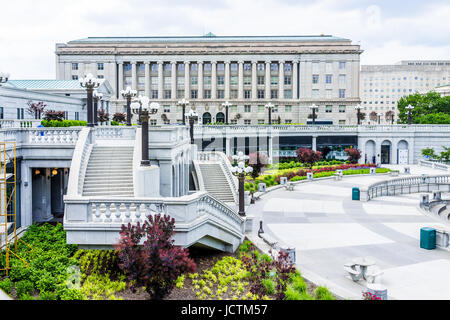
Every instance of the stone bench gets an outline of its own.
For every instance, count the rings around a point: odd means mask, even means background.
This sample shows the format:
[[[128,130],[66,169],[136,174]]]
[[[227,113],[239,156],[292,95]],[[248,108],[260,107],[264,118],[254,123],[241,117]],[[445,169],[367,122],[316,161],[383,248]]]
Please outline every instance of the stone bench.
[[[336,173],[333,174],[335,182],[336,181],[342,180],[342,175],[336,172]]]
[[[294,184],[291,182],[289,182],[285,184],[285,189],[288,191],[293,191],[294,189]]]
[[[367,271],[365,275],[366,279],[368,283],[376,283],[380,282],[381,276],[382,276],[384,272],[377,266],[371,266]]]
[[[391,170],[390,173],[391,176],[398,176],[400,172],[398,171],[400,170]]]

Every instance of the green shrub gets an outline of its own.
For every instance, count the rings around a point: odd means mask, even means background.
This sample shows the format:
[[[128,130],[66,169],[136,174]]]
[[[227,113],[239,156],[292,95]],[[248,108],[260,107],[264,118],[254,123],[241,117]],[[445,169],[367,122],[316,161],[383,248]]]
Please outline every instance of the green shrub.
[[[304,180],[308,177],[305,176],[294,176],[294,177],[289,180],[289,181],[293,182],[297,181]]]
[[[316,288],[314,292],[315,295],[318,300],[335,300],[334,296],[332,295],[326,287],[320,286]]]
[[[19,298],[19,300],[35,300],[34,297],[33,298],[30,294],[26,293],[22,295]]]
[[[35,289],[34,285],[31,281],[27,280],[22,280],[15,283],[16,294],[20,299],[23,295],[33,293],[34,289]]]
[[[55,120],[42,120],[41,123],[44,127],[62,127],[81,126],[85,126],[87,125],[87,121],[77,120],[61,120],[63,121]]]
[[[51,292],[41,291],[39,295],[38,300],[57,300],[57,295],[53,292]]]
[[[5,279],[0,281],[0,289],[1,289],[8,294],[11,294],[11,290],[13,285],[13,283],[10,278],[5,278]]]
[[[263,279],[261,282],[264,287],[266,288],[267,294],[271,295],[275,294],[275,283],[270,279]]]
[[[298,271],[296,272],[298,273],[293,274],[290,278],[292,288],[298,292],[300,293],[308,291],[307,290],[307,286],[304,280]]]
[[[239,247],[238,249],[239,253],[245,253],[249,252],[250,249],[252,245],[252,242],[249,240],[245,240]]]
[[[301,297],[302,297],[301,294],[290,285],[288,285],[286,291],[284,292],[285,294],[285,300],[302,300]]]

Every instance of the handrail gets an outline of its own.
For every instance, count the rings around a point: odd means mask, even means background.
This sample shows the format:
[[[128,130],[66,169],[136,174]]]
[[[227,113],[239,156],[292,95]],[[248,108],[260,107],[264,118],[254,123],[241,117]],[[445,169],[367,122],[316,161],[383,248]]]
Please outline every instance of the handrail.
[[[92,130],[88,127],[86,127],[81,130],[73,153],[69,175],[67,195],[74,196],[81,195],[82,193],[83,182],[89,156],[88,155],[89,146],[92,142]]]
[[[450,168],[450,166],[443,163],[420,159],[419,161],[419,165],[422,166],[448,171]]]

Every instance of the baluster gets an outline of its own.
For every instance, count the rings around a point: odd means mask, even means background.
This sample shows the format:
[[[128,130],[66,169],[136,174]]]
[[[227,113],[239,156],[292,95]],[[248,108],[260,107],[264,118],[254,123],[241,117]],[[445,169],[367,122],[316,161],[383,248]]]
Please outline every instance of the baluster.
[[[144,215],[148,220],[149,218],[152,214],[151,208],[151,204],[144,204],[145,211],[143,212],[145,212]]]
[[[106,209],[105,213],[105,217],[104,222],[110,222],[112,221],[111,216],[111,207],[112,203],[105,203]]]
[[[119,203],[114,203],[115,205],[116,210],[115,213],[115,217],[116,217],[114,221],[117,222],[122,222],[121,216],[121,212],[120,208],[121,206],[121,202],[117,202]]]
[[[126,223],[131,222],[130,216],[131,214],[130,209],[131,205],[132,204],[128,202],[128,203],[123,204],[125,205],[125,217],[124,222]]]
[[[135,221],[137,222],[141,220],[141,205],[142,205],[141,203],[137,203],[136,206],[135,217]]]
[[[101,216],[100,205],[102,204],[98,203],[92,203],[92,207],[96,209],[90,209],[94,211],[95,218],[94,221],[97,222],[101,222]]]

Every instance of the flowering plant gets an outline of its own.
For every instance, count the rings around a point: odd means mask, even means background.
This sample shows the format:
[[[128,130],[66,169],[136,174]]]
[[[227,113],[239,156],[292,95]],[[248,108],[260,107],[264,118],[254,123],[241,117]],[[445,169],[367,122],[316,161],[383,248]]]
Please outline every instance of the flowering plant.
[[[370,292],[363,292],[363,299],[366,300],[381,300],[381,297],[377,296],[378,295],[373,294]]]

